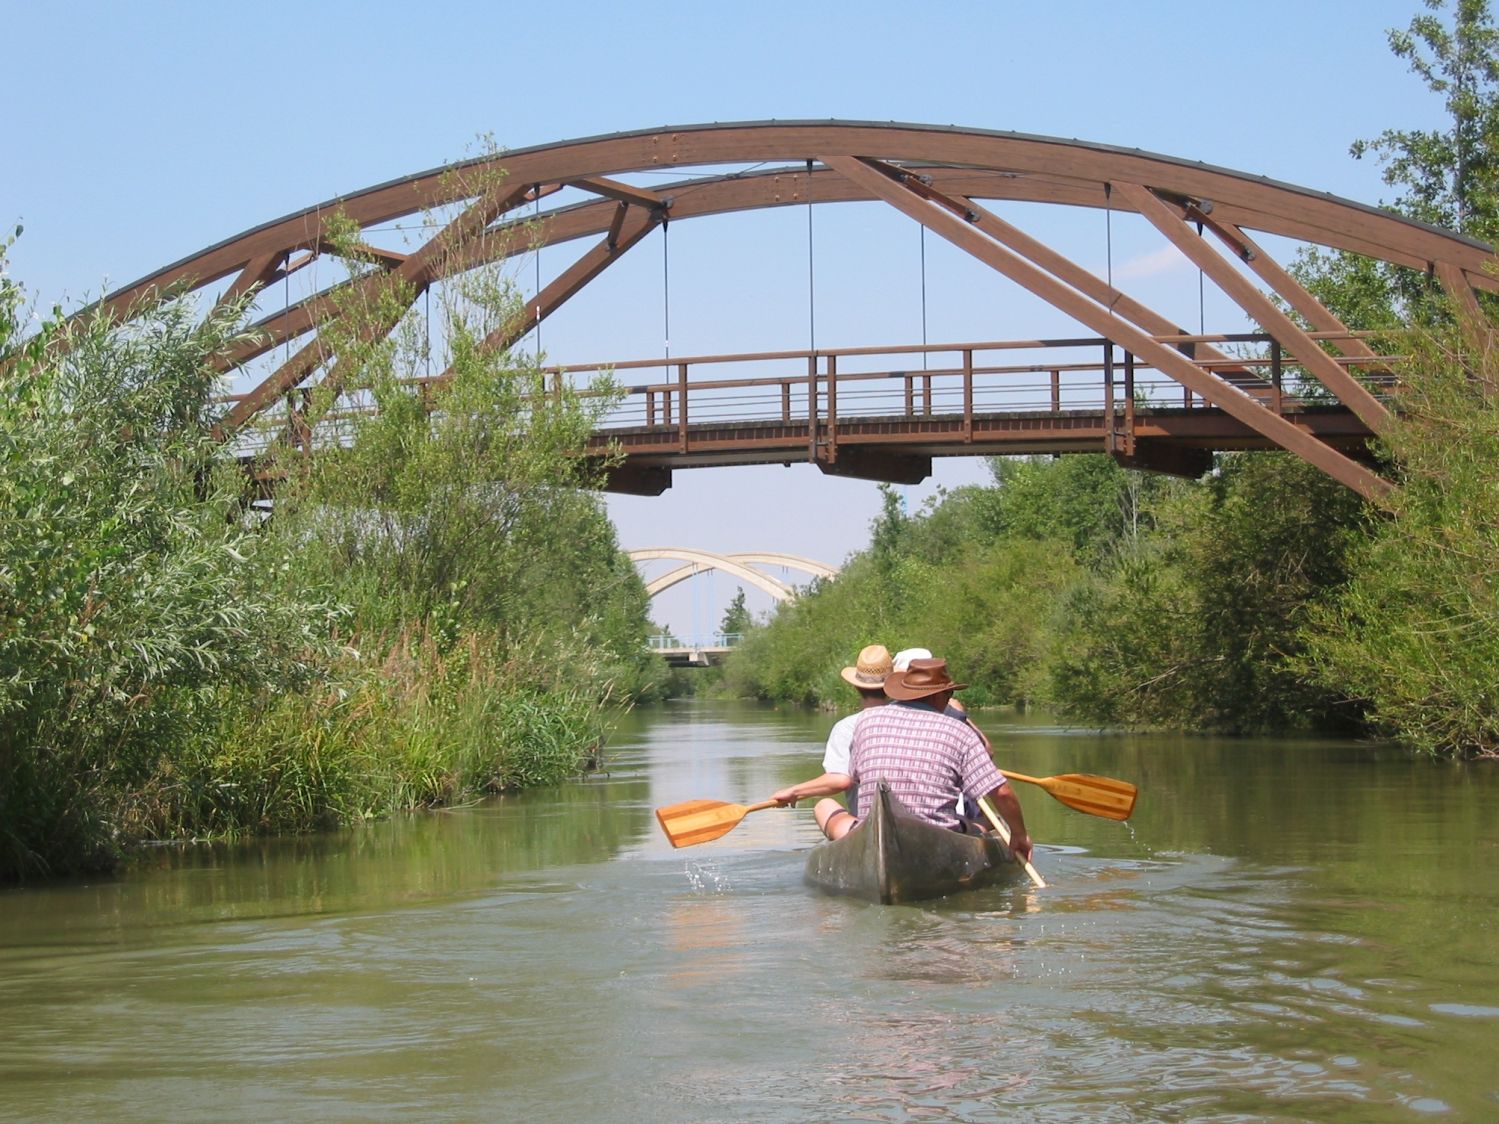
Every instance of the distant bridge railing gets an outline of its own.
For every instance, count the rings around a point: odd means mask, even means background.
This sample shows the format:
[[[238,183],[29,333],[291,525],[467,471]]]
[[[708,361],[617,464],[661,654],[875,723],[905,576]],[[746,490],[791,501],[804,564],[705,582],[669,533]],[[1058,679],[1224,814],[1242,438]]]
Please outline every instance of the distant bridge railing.
[[[683,639],[668,633],[649,637],[647,641],[647,646],[656,651],[665,651],[682,649],[697,650],[712,648],[717,649],[729,649],[738,645],[743,639],[743,633],[732,633],[716,632],[706,639]]]
[[[659,635],[648,638],[648,646],[657,654],[663,657],[669,665],[679,667],[704,667],[720,662],[724,656],[742,641],[744,634],[716,632],[707,640],[684,640],[669,634]]]

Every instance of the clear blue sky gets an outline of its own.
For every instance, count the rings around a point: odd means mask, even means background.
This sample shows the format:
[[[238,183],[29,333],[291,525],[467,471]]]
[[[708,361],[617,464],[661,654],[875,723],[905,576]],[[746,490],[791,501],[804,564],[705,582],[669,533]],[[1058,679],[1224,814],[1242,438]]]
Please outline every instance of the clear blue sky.
[[[1441,107],[1387,50],[1385,29],[1408,24],[1419,0],[1224,3],[1104,2],[647,4],[339,3],[2,2],[9,115],[0,153],[0,223],[25,222],[9,270],[44,302],[72,306],[239,231],[312,203],[465,156],[481,134],[508,148],[663,125],[716,121],[833,118],[949,124],[1077,138],[1218,164],[1375,203],[1386,197],[1377,166],[1348,157],[1349,142],[1391,127],[1431,127]],[[680,472],[666,496],[609,501],[623,545],[792,551],[835,563],[864,545],[879,499],[874,485],[825,478],[809,466]],[[671,233],[673,354],[805,346],[805,230],[772,216],[750,216]],[[920,342],[914,226],[868,205],[818,219],[818,344],[828,346]],[[546,352],[560,362],[661,354],[660,252],[645,245],[543,327]],[[997,338],[984,301],[940,298],[970,291],[968,265],[927,239],[932,340]],[[737,585],[723,576],[661,600],[658,614],[680,633],[713,628]],[[936,486],[986,479],[981,461],[941,461],[931,485],[907,490],[914,505]],[[1153,299],[1197,306],[1196,276],[1167,270]],[[1116,280],[1128,275],[1131,253],[1145,285],[1153,250],[1145,243],[1114,248]],[[1103,254],[1097,224],[1069,232],[1080,260],[1097,267]]]

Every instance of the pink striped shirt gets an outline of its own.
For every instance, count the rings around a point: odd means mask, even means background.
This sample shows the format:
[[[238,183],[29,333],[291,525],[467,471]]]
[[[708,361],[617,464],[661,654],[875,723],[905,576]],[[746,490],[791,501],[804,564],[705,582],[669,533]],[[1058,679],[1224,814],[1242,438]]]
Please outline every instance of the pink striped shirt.
[[[950,829],[959,827],[956,805],[960,791],[976,801],[1005,782],[1003,775],[992,763],[978,734],[968,723],[937,712],[925,705],[893,703],[861,713],[855,727],[850,756],[849,774],[859,785],[859,819],[867,818],[876,796],[876,781],[887,781],[894,797],[914,816]]]

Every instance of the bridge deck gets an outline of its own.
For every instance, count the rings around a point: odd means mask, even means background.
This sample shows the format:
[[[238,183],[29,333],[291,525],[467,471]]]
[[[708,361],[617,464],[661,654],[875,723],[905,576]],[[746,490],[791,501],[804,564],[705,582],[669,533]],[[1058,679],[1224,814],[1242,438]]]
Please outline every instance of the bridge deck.
[[[1267,335],[1161,337],[1161,343],[1186,351],[1208,342],[1240,344],[1249,356],[1201,362],[1239,403],[1237,417],[1101,338],[1013,341],[707,356],[548,368],[554,394],[567,383],[586,398],[595,377],[606,372],[618,380],[665,369],[675,378],[625,385],[587,447],[592,454],[623,456],[609,471],[608,490],[654,496],[669,486],[674,468],[811,462],[829,474],[913,484],[928,477],[935,457],[1108,452],[1124,465],[1194,476],[1210,467],[1212,452],[1285,447],[1254,419],[1261,413],[1314,439],[1306,456],[1368,458],[1369,427],[1354,411],[1326,395],[1298,397],[1298,369],[1283,360],[1279,345]],[[373,407],[356,397],[323,416],[315,442],[349,440],[351,419]],[[1392,357],[1372,356],[1359,360],[1341,359],[1378,397],[1387,394]],[[276,436],[274,426],[241,435],[247,455]],[[300,422],[290,403],[282,407],[281,426],[296,433]],[[751,377],[704,377],[743,371]]]

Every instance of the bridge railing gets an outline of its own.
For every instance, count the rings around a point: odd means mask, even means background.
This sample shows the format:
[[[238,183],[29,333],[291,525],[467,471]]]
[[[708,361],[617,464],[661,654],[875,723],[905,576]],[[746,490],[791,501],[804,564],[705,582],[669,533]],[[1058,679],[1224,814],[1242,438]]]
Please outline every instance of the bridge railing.
[[[784,426],[810,422],[834,426],[839,418],[909,418],[996,413],[1106,411],[1132,405],[1201,408],[1205,402],[1178,382],[1100,338],[1084,338],[711,355],[548,368],[552,374],[574,380],[608,372],[624,385],[625,396],[606,421],[607,428],[683,429],[693,425],[759,420]],[[1200,368],[1217,371],[1278,413],[1303,407],[1323,393],[1268,335],[1248,333],[1159,337],[1159,341],[1190,353],[1197,344],[1238,344],[1246,353],[1225,359],[1195,361]],[[1379,397],[1388,394],[1392,356],[1336,359],[1358,371]],[[636,383],[631,374],[666,368],[669,378]],[[1313,338],[1335,341],[1368,333],[1313,333]],[[712,377],[735,370],[778,371],[743,377]],[[999,362],[995,359],[1018,352],[1034,353],[1024,362]]]
[[[647,638],[647,646],[654,651],[662,652],[673,651],[698,651],[712,649],[728,649],[737,646],[743,639],[743,633],[716,632],[706,639],[685,639],[669,634],[661,634]]]
[[[593,378],[609,373],[624,395],[602,424],[605,431],[642,430],[686,434],[690,425],[757,423],[835,433],[839,419],[963,418],[967,427],[981,414],[1131,413],[1139,407],[1203,408],[1207,403],[1173,379],[1100,337],[722,354],[545,367],[552,388],[568,384],[586,396]],[[1240,352],[1229,358],[1193,361],[1202,369],[1215,371],[1280,415],[1329,398],[1269,336],[1259,333],[1160,336],[1156,340],[1190,355],[1203,346],[1228,345]],[[236,439],[241,453],[252,454],[281,439],[293,445],[325,447],[352,441],[358,419],[376,408],[369,394],[348,393],[318,419],[315,432],[300,421],[310,402],[310,390],[294,391]],[[1388,397],[1394,356],[1334,357],[1381,397]],[[440,409],[440,380],[417,379],[410,385]],[[1309,333],[1325,343],[1370,338],[1371,333]]]

